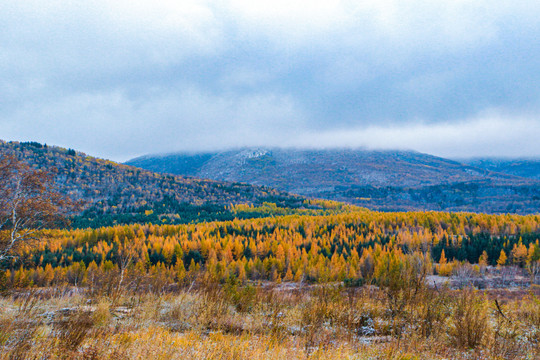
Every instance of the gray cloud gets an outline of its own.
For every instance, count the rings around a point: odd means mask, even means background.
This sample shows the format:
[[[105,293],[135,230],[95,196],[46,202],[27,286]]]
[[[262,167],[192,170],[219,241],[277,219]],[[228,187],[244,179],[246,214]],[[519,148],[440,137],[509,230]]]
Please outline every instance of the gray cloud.
[[[80,149],[94,155],[120,160],[150,152],[209,149],[248,145],[400,147],[451,156],[472,155],[521,155],[540,156],[540,149],[530,136],[539,134],[540,33],[540,4],[535,1],[449,1],[393,0],[369,1],[168,1],[106,1],[70,2],[52,0],[45,3],[38,1],[8,1],[0,4],[0,85],[0,138],[8,140],[34,140]]]

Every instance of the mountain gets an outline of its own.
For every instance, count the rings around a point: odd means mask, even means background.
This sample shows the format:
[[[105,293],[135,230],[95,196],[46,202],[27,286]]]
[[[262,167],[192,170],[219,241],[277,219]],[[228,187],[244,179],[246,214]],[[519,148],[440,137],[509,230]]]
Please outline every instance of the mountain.
[[[266,186],[305,196],[343,201],[377,210],[437,210],[497,213],[511,212],[518,213],[537,213],[540,208],[540,182],[536,180],[497,172],[447,159],[411,151],[387,151],[339,149],[316,150],[264,148],[246,148],[212,153],[179,153],[160,155],[149,155],[130,160],[127,164],[158,172],[181,175],[186,175],[223,181],[232,181]]]
[[[13,154],[34,168],[56,171],[55,181],[57,189],[74,200],[80,200],[84,203],[83,210],[74,220],[75,226],[96,226],[138,222],[171,223],[234,218],[229,208],[231,204],[246,204],[261,205],[268,201],[284,207],[294,208],[303,207],[304,198],[266,187],[229,182],[199,179],[177,175],[165,175],[110,161],[89,156],[74,150],[40,144],[36,142],[8,142],[0,141],[0,154]]]
[[[487,170],[511,175],[540,180],[540,159],[523,159],[519,158],[515,159],[499,158],[473,158],[469,159],[461,159],[462,162],[475,167]]]

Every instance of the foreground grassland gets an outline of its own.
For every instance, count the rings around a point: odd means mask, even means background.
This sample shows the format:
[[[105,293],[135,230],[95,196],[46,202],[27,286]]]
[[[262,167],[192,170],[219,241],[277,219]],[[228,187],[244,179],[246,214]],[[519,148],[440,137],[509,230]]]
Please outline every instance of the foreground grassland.
[[[334,284],[305,286],[239,286],[235,284],[214,285],[187,288],[171,293],[124,294],[117,297],[91,297],[79,294],[65,295],[67,289],[51,289],[17,294],[0,300],[0,359],[50,359],[67,358],[92,359],[413,359],[538,359],[540,335],[540,301],[534,291],[520,293],[518,298],[496,301],[487,294],[473,290],[419,289],[413,298],[402,301],[391,296],[388,291],[369,286],[354,289],[341,287]]]

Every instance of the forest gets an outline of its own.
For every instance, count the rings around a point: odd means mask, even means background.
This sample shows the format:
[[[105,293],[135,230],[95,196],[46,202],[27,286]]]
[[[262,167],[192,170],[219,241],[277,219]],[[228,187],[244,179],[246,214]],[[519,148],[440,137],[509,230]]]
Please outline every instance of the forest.
[[[141,279],[141,275],[160,273],[166,280],[163,286],[183,281],[186,276],[203,275],[221,283],[232,277],[243,283],[249,280],[288,281],[315,283],[338,281],[343,282],[368,283],[381,281],[377,276],[391,260],[398,265],[419,259],[432,273],[442,270],[433,264],[444,262],[447,275],[450,267],[465,263],[492,266],[514,265],[520,268],[532,270],[540,260],[540,216],[494,215],[462,213],[419,212],[397,213],[374,212],[358,208],[350,207],[348,212],[331,215],[287,215],[253,219],[181,225],[165,225],[141,224],[107,227],[95,229],[47,230],[43,235],[47,240],[19,247],[17,257],[4,260],[4,280],[9,287],[42,286],[67,284],[83,286],[110,273],[125,272],[126,276]],[[259,215],[263,209],[250,207]]]
[[[1,274],[2,302],[0,345],[5,351],[1,358],[33,358],[48,349],[52,358],[145,358],[149,352],[154,358],[287,359],[315,358],[322,359],[441,359],[445,358],[526,359],[537,358],[540,338],[540,295],[537,283],[540,260],[540,216],[496,215],[431,212],[385,213],[328,203],[327,214],[288,212],[268,203],[262,208],[236,205],[235,211],[267,213],[268,217],[176,225],[133,224],[99,228],[43,230],[39,241],[24,244],[17,249],[17,256],[3,261]],[[513,291],[503,284],[498,287],[479,291],[470,283],[456,287],[448,284],[429,285],[429,276],[451,279],[468,266],[480,277],[514,268],[529,276],[527,282]]]

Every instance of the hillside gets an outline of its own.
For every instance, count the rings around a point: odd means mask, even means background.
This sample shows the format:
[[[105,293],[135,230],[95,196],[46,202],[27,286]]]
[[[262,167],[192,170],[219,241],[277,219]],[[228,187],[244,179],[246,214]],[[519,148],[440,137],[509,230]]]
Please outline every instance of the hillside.
[[[75,226],[98,226],[119,223],[147,222],[162,223],[180,223],[205,220],[232,219],[233,215],[229,205],[240,204],[249,204],[260,205],[266,202],[271,202],[286,207],[295,208],[303,205],[303,198],[268,188],[236,183],[197,179],[189,177],[158,174],[130,166],[92,157],[74,150],[44,145],[34,142],[0,142],[0,154],[12,153],[35,168],[48,170],[56,169],[56,184],[59,190],[74,200],[82,200],[84,204],[83,212],[75,219]]]
[[[471,159],[463,159],[462,162],[475,167],[506,174],[539,180],[540,180],[540,159],[524,159],[516,158],[518,159],[496,158],[473,158]]]
[[[187,175],[223,181],[233,181],[266,186],[301,195],[347,202],[379,210],[437,210],[487,212],[492,213],[511,212],[524,214],[537,212],[540,207],[540,191],[537,180],[524,178],[509,174],[504,174],[438,157],[411,151],[382,151],[339,149],[321,150],[272,149],[257,148],[233,150],[213,153],[180,153],[164,155],[149,155],[131,160],[127,164],[154,171],[180,175]]]

